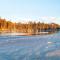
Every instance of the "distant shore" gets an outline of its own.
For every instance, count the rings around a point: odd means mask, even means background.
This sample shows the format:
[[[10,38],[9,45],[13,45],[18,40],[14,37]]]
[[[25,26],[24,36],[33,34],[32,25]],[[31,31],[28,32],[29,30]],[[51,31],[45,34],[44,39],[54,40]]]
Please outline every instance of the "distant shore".
[[[30,21],[26,23],[22,23],[20,22],[16,23],[9,21],[5,20],[7,19],[1,19],[0,17],[0,36],[2,33],[2,35],[6,34],[4,35],[41,35],[54,33],[60,31],[60,25],[55,23],[41,23],[40,21],[38,22],[34,22]]]
[[[9,35],[13,36],[12,35],[24,36],[36,35],[45,35],[55,33],[53,32],[45,32],[33,33],[26,33],[14,32],[10,32],[6,33],[8,32],[2,32],[4,33],[0,33],[0,35],[7,35],[5,36]]]

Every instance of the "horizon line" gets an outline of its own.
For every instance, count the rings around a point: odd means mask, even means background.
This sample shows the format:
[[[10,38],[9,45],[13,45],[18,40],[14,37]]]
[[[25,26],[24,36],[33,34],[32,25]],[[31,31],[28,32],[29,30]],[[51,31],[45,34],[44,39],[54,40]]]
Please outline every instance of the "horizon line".
[[[35,22],[48,23],[53,23],[60,24],[59,21],[60,23],[59,19],[60,21],[60,17],[50,17],[46,16],[40,17],[37,19],[31,19],[33,18],[27,19],[28,18],[21,19],[15,18],[14,17],[12,18],[1,17],[0,15],[0,19],[5,19],[7,21],[16,22],[16,23],[20,22],[23,23],[27,23],[31,21],[31,22]]]

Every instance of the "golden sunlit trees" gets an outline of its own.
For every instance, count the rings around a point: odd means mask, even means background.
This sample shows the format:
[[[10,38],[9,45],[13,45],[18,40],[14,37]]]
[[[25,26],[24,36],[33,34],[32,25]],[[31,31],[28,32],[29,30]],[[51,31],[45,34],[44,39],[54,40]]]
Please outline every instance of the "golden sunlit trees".
[[[19,23],[14,23],[10,21],[6,21],[6,19],[1,19],[0,17],[0,33],[1,31],[6,32],[18,32],[22,33],[20,32],[25,33],[31,33],[35,34],[41,32],[46,32],[59,31],[60,29],[60,25],[52,23],[50,24],[37,22],[36,24],[36,22],[32,22],[30,21],[27,23],[23,23],[17,22]]]

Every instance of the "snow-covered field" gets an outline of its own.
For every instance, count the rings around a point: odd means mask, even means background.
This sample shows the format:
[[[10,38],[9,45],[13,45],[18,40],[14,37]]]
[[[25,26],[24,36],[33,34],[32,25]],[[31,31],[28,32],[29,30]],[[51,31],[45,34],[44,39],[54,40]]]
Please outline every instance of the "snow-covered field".
[[[44,35],[40,35],[26,36],[12,35],[3,35],[5,34],[1,35],[0,36],[0,60],[58,60],[56,59],[60,60],[60,33],[54,33],[56,34]]]

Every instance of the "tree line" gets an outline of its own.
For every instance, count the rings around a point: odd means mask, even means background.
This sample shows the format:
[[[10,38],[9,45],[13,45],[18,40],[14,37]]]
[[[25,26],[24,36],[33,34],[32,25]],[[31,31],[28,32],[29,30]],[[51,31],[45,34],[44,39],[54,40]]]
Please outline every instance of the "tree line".
[[[28,23],[24,23],[18,22],[19,23],[14,23],[10,21],[5,20],[7,19],[1,19],[0,17],[0,32],[15,32],[28,33],[33,33],[42,32],[46,32],[59,31],[60,29],[60,25],[54,23],[48,24],[47,23],[35,22],[29,21]]]

